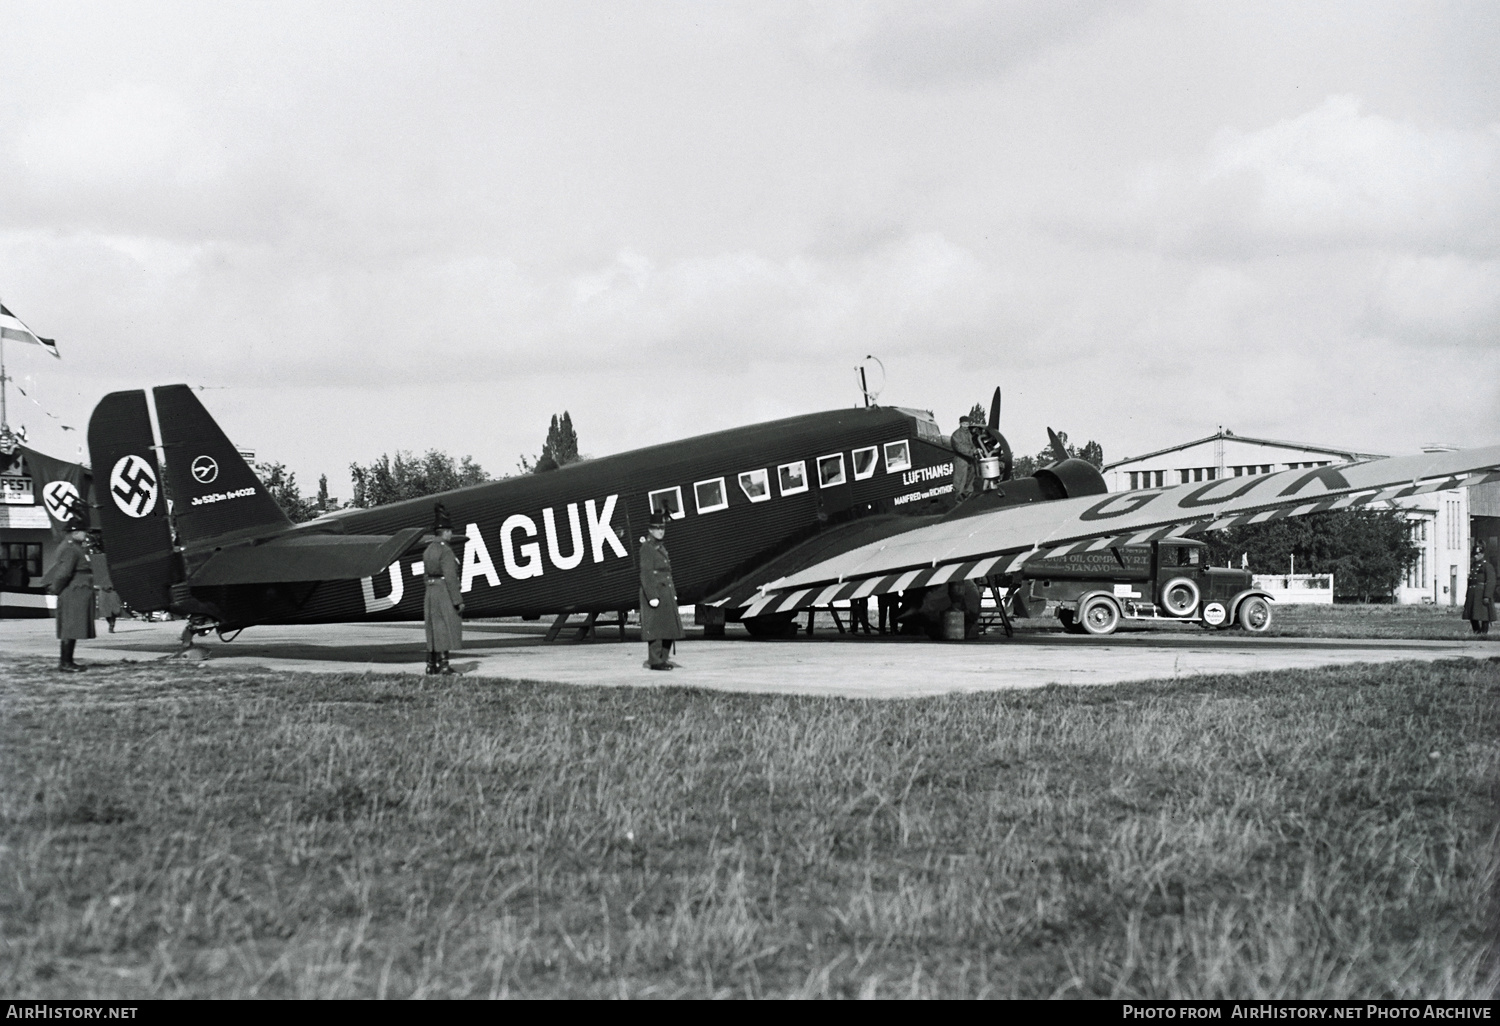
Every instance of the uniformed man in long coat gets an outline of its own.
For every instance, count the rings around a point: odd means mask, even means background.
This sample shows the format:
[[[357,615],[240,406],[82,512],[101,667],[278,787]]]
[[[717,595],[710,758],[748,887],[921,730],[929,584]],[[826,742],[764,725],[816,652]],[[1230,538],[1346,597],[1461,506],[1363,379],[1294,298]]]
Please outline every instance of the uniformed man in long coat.
[[[643,638],[648,644],[648,658],[644,666],[653,670],[671,670],[676,664],[670,660],[675,641],[685,637],[672,575],[670,559],[663,543],[668,516],[667,511],[656,511],[651,515],[647,537],[641,539],[640,558],[640,616]]]
[[[96,532],[90,535],[90,560],[93,572],[96,597],[96,617],[106,620],[110,634],[115,632],[117,619],[124,610],[123,603],[112,583],[107,563],[98,534]]]
[[[1471,565],[1463,614],[1464,618],[1470,621],[1473,634],[1488,634],[1490,625],[1495,618],[1496,570],[1487,559],[1483,548],[1477,545],[1471,557]]]
[[[57,550],[56,559],[42,580],[49,593],[57,596],[56,629],[60,644],[59,672],[80,672],[86,668],[74,662],[74,652],[77,640],[95,638],[95,602],[94,581],[89,556],[85,544],[87,537],[86,525],[81,518],[74,518],[69,524],[69,531]]]
[[[449,661],[449,652],[462,649],[462,625],[461,614],[464,608],[457,560],[450,544],[453,537],[452,522],[444,506],[439,502],[434,509],[434,537],[425,548],[423,555],[425,590],[424,614],[428,654],[426,674],[454,674]]]

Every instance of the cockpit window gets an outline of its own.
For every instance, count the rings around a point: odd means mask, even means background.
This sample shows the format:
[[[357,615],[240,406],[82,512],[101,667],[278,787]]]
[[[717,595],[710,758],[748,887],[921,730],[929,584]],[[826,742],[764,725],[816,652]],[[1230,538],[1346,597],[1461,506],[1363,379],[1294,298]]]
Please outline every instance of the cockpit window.
[[[911,461],[908,441],[902,441],[885,444],[884,450],[887,472],[895,472],[909,470],[911,466]]]
[[[741,490],[751,502],[761,502],[769,500],[769,476],[767,471],[763,469],[752,470],[738,474],[738,480]]]
[[[697,512],[701,514],[721,510],[728,506],[727,494],[723,477],[695,483],[694,489]]]
[[[680,486],[649,492],[650,509],[653,513],[666,510],[672,519],[682,519],[685,515],[682,502]]]
[[[821,457],[817,461],[819,474],[820,486],[825,488],[844,484],[846,479],[842,452]]]
[[[1164,559],[1164,563],[1181,567],[1195,566],[1199,564],[1202,550],[1196,547],[1183,545],[1176,547],[1175,561],[1169,556]]]
[[[805,460],[778,466],[778,481],[780,494],[784,496],[804,492],[808,489],[805,466]]]
[[[877,464],[877,448],[875,446],[854,450],[851,455],[855,480],[864,480],[874,475]]]

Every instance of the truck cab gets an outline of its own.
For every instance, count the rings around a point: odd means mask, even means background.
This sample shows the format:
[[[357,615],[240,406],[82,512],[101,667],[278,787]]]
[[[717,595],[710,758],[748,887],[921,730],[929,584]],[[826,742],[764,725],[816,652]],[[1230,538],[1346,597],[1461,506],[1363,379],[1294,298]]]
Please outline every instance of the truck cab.
[[[1011,577],[1011,597],[1018,615],[1043,615],[1043,611],[1054,611],[1068,632],[1111,635],[1123,620],[1171,620],[1197,623],[1207,628],[1224,629],[1235,626],[1254,633],[1263,633],[1271,626],[1271,595],[1254,587],[1248,571],[1207,566],[1207,544],[1196,540],[1176,539],[1144,545],[1074,553],[1031,561]]]

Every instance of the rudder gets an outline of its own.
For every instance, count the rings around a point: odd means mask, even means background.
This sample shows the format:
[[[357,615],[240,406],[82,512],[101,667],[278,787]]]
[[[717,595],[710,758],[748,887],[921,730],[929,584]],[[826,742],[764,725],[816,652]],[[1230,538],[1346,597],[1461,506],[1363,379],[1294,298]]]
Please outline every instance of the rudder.
[[[292,525],[244,459],[188,386],[180,384],[153,388],[178,540],[189,551],[209,541],[269,533]]]
[[[107,394],[96,407],[89,422],[88,439],[104,545],[115,590],[134,610],[145,612],[169,608],[174,569],[174,554],[160,467],[156,458],[145,394],[141,389]]]

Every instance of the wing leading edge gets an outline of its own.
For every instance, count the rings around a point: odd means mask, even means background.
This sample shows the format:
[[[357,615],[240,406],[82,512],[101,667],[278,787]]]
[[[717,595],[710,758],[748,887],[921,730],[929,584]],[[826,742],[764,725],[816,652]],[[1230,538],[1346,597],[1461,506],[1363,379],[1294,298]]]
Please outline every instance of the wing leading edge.
[[[1500,481],[1500,445],[1469,450],[1411,456],[1153,489],[1120,492],[1002,508],[972,516],[952,518],[862,546],[768,582],[745,603],[745,616],[791,611],[813,605],[1013,571],[1030,559],[1133,544],[1329,510],[1357,507],[1427,492]]]

